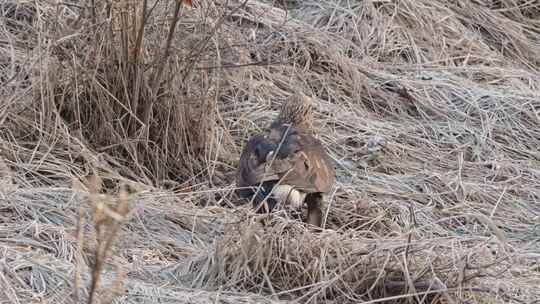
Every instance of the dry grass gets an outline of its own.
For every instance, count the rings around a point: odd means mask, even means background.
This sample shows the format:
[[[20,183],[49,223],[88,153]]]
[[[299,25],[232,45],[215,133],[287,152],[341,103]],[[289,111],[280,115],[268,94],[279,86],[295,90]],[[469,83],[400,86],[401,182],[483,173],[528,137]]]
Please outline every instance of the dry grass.
[[[435,0],[367,1],[195,1],[192,9],[176,1],[6,1],[0,2],[0,263],[0,303],[118,302],[123,303],[274,303],[289,301],[307,303],[531,303],[540,299],[540,152],[540,5],[535,1],[500,0],[496,1]],[[279,104],[297,91],[313,97],[316,109],[315,126],[336,162],[339,182],[326,207],[325,232],[313,233],[285,214],[255,215],[233,195],[235,166],[244,141],[276,115]],[[96,172],[102,179],[103,189],[84,182]],[[106,201],[119,201],[118,207],[105,208]],[[121,189],[129,184],[130,194]]]

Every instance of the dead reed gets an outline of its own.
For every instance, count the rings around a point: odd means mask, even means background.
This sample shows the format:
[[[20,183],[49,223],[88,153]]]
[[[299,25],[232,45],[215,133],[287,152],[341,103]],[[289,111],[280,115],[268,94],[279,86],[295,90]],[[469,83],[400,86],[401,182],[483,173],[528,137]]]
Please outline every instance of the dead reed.
[[[174,303],[278,303],[282,301],[309,303],[530,303],[539,300],[540,204],[540,147],[540,7],[533,1],[402,0],[398,1],[193,1],[192,8],[183,1],[6,1],[0,3],[0,282],[0,303],[63,302]],[[314,97],[316,130],[336,162],[339,180],[325,210],[325,231],[314,234],[284,213],[256,216],[233,195],[235,167],[240,149],[247,137],[275,117],[279,104],[297,92]],[[102,182],[82,183],[96,173]],[[136,191],[128,196],[122,185],[127,184]],[[115,197],[119,205],[105,203]],[[82,184],[74,190],[72,180]]]

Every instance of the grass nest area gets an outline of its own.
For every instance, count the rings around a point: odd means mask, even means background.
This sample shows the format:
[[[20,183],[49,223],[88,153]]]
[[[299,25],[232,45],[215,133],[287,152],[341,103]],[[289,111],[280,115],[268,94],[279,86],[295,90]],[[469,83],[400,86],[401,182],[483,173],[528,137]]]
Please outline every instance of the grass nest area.
[[[534,1],[401,0],[397,1],[172,1],[5,1],[0,3],[0,265],[0,303],[325,303],[533,303],[540,299],[540,83],[540,6]],[[267,215],[256,214],[234,193],[236,168],[241,150],[248,137],[274,119],[282,102],[299,92],[312,97],[315,109],[314,129],[336,164],[337,185],[325,203],[323,232],[314,232],[282,211]]]

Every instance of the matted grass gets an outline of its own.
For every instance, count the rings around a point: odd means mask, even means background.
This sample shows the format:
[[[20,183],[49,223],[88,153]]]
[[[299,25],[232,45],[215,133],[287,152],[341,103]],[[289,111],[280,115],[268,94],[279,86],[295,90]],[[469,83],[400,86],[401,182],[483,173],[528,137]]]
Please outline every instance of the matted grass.
[[[540,299],[540,9],[535,1],[470,1],[416,0],[384,1],[195,1],[192,8],[178,1],[97,1],[7,1],[0,3],[0,262],[0,303],[76,303],[88,300],[97,273],[101,274],[93,301],[128,303],[449,303],[531,303]],[[279,104],[297,92],[312,96],[315,107],[315,129],[336,163],[338,183],[325,204],[325,230],[317,234],[284,213],[257,216],[233,192],[236,165],[243,143],[276,116]],[[90,178],[97,173],[103,182]]]

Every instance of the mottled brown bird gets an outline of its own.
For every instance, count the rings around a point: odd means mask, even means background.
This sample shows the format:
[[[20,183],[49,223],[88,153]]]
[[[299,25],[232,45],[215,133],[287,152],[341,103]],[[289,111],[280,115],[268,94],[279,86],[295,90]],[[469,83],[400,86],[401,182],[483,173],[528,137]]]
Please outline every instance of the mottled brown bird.
[[[276,120],[260,134],[252,136],[243,150],[240,158],[237,184],[239,188],[238,192],[241,197],[251,199],[255,208],[260,212],[270,212],[279,205],[288,205],[299,210],[305,201],[308,207],[308,213],[306,221],[310,224],[322,227],[322,213],[321,206],[323,195],[331,190],[335,181],[335,173],[332,163],[321,142],[313,136],[312,125],[312,103],[309,97],[302,95],[296,95],[284,104]]]

